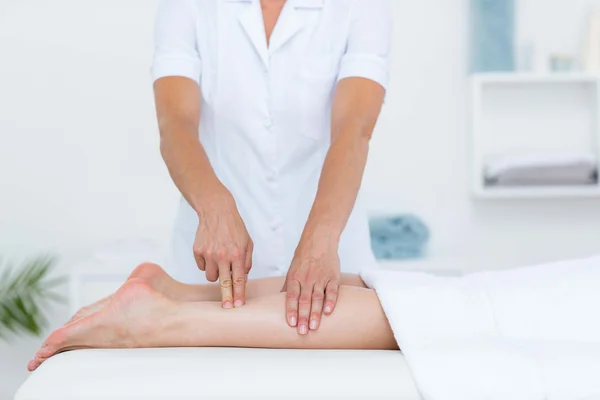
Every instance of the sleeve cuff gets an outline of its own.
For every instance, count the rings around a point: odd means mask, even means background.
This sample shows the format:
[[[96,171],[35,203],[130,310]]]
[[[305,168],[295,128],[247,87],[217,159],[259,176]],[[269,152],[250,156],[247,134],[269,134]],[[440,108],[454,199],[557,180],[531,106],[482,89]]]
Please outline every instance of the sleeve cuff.
[[[180,56],[163,56],[155,59],[151,71],[153,80],[155,81],[161,78],[169,76],[176,76],[185,77],[193,80],[200,85],[200,79],[202,71],[202,61],[196,58],[182,55]]]
[[[350,77],[357,77],[369,79],[378,83],[387,91],[389,83],[389,69],[386,59],[370,54],[350,54],[343,57],[339,74],[338,75],[338,81]]]

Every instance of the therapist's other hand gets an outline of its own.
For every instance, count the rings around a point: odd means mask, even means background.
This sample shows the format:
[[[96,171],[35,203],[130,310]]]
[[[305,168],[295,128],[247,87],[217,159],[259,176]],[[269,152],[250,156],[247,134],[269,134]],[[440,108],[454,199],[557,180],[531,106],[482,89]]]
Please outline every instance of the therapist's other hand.
[[[222,298],[222,307],[227,308],[240,307],[245,304],[245,291],[247,276],[252,266],[253,243],[250,237],[231,194],[228,192],[223,194],[213,195],[209,198],[204,200],[202,210],[198,213],[199,223],[193,249],[196,262],[200,270],[205,271],[207,280],[213,282],[219,280]]]
[[[334,310],[337,301],[338,291],[340,284],[340,263],[338,253],[338,240],[331,237],[329,233],[312,232],[301,239],[288,272],[282,292],[287,292],[286,301],[286,318],[289,325],[297,328],[299,334],[305,335],[311,330],[317,330],[321,322],[322,314],[330,315]]]

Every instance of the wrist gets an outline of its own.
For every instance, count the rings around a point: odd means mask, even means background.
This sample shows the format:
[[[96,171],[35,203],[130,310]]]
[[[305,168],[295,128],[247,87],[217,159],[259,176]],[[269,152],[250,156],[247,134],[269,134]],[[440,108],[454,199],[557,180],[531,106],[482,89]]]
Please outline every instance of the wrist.
[[[199,217],[205,215],[213,210],[217,207],[221,208],[229,204],[235,204],[233,197],[229,191],[221,184],[219,184],[207,189],[203,191],[203,193],[197,196],[193,207]]]
[[[335,227],[327,224],[307,224],[301,237],[298,248],[301,249],[309,249],[312,251],[316,250],[317,252],[321,251],[328,251],[333,248],[337,250],[341,235]]]
[[[343,226],[336,221],[335,221],[322,215],[320,217],[316,217],[309,216],[308,220],[305,226],[302,236],[313,237],[317,237],[322,240],[338,243],[340,239],[343,230]]]

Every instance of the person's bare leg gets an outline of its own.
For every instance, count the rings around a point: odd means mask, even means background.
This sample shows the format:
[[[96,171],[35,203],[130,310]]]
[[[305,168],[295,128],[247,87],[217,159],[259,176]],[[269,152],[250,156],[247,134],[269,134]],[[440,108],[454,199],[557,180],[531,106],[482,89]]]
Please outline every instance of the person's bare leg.
[[[173,300],[184,301],[221,301],[221,289],[218,284],[204,284],[194,285],[181,283],[170,277],[160,266],[150,263],[144,263],[137,267],[132,273],[128,279],[135,279],[139,278],[147,280],[157,290]],[[285,277],[272,277],[259,279],[249,280],[246,285],[246,298],[250,299],[280,292],[283,286]],[[366,287],[361,279],[358,275],[342,274],[341,281],[341,285],[351,286]]]
[[[169,276],[159,265],[151,263],[144,263],[137,266],[127,279],[127,281],[134,279],[142,279],[148,281],[152,287],[166,296],[174,300],[183,301],[221,301],[221,291],[218,284],[207,284],[193,285],[180,283]],[[285,277],[275,277],[253,280],[248,280],[246,288],[246,298],[251,299],[280,292],[284,282]],[[103,308],[109,302],[111,295],[91,305],[84,307],[75,314],[67,323],[67,324],[92,314]],[[348,286],[366,287],[361,279],[358,275],[342,274],[341,279],[341,284]]]
[[[48,338],[33,360],[28,365],[28,369],[34,370],[44,361],[58,352],[80,348],[135,348],[158,347],[237,347],[311,349],[397,349],[393,334],[375,292],[368,289],[346,286],[341,287],[335,312],[330,316],[324,317],[318,330],[302,336],[285,322],[285,293],[278,293],[249,300],[243,308],[224,310],[219,302],[181,302],[170,299],[153,289],[148,282],[138,279],[127,281],[104,309],[58,329]]]

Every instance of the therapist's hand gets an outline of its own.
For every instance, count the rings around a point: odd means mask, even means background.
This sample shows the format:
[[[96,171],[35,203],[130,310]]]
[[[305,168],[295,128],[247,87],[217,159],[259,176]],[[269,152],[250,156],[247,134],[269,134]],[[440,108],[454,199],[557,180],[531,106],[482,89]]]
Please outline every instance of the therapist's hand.
[[[242,307],[245,303],[245,291],[247,276],[252,266],[253,243],[250,237],[231,194],[225,190],[227,193],[214,194],[209,198],[203,200],[202,210],[198,212],[199,224],[193,249],[196,262],[200,270],[205,271],[207,280],[211,282],[220,281],[223,308]]]
[[[317,330],[320,325],[322,314],[330,315],[334,310],[337,300],[338,291],[340,283],[340,263],[338,253],[338,247],[339,241],[326,232],[305,232],[297,248],[286,279],[282,292],[287,292],[286,301],[286,317],[288,324],[292,327],[297,327],[298,333],[305,335],[311,330]]]

